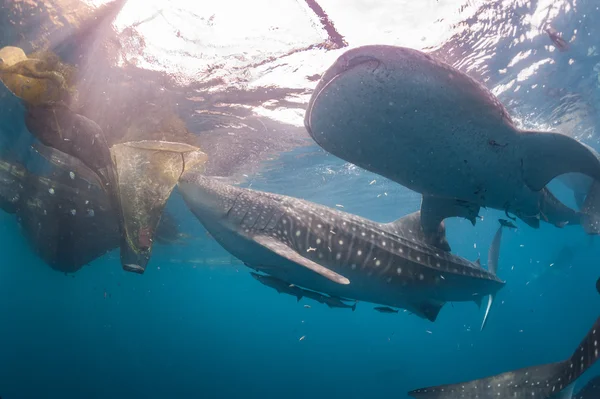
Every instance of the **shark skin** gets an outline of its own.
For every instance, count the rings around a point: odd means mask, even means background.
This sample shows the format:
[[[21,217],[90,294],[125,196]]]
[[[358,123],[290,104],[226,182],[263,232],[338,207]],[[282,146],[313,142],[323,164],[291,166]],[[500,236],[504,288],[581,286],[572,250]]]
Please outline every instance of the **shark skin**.
[[[424,228],[428,231],[447,217],[464,217],[474,225],[481,206],[511,212],[535,229],[542,221],[561,227],[570,224],[582,224],[589,235],[600,232],[600,222],[584,218],[582,213],[566,206],[556,199],[545,186],[554,178],[567,173],[580,173],[600,181],[600,159],[593,149],[566,135],[552,132],[525,131],[517,128],[504,107],[486,87],[462,72],[418,50],[386,45],[368,45],[349,50],[340,56],[323,75],[312,95],[305,116],[305,126],[316,143],[326,151],[346,161],[387,178],[423,195],[422,214]]]
[[[482,298],[496,293],[504,286],[504,282],[478,264],[452,254],[443,249],[448,247],[443,224],[437,227],[438,236],[425,238],[422,230],[418,211],[391,223],[379,223],[354,215],[297,198],[231,186],[216,178],[206,177],[199,173],[189,172],[180,177],[179,190],[189,208],[219,244],[250,267],[293,285],[337,297],[406,309],[433,322],[444,304],[449,301],[474,301],[479,304]]]
[[[546,399],[553,398],[568,399],[572,397],[574,382],[589,368],[595,363],[599,356],[600,326],[600,318],[598,318],[585,337],[569,359],[561,362],[528,367],[485,378],[462,383],[417,389],[407,394],[417,399],[453,399],[457,398],[474,399],[487,399],[498,398],[523,399],[527,398]]]

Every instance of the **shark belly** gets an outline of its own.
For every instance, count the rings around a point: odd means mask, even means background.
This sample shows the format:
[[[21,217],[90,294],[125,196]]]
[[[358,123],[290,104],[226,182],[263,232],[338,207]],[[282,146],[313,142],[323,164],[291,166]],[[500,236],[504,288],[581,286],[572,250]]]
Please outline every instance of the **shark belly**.
[[[336,156],[384,176],[420,193],[452,198],[459,198],[480,204],[484,204],[480,193],[492,190],[494,185],[507,187],[522,183],[518,165],[506,161],[518,158],[518,133],[502,115],[503,108],[491,98],[482,97],[479,86],[471,81],[464,82],[460,75],[430,62],[416,64],[407,57],[404,65],[380,65],[372,70],[357,68],[349,70],[331,82],[321,94],[316,93],[306,118],[312,135],[319,145]]]

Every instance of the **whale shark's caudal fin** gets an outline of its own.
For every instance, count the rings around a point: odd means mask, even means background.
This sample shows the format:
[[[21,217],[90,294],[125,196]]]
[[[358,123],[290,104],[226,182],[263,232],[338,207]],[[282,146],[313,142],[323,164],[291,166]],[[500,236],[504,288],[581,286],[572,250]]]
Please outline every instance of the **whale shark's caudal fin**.
[[[522,131],[520,135],[519,150],[521,154],[520,159],[523,179],[526,185],[533,191],[539,191],[548,184],[551,180],[560,175],[572,172],[582,173],[596,180],[600,180],[600,160],[598,154],[591,148],[573,138],[559,133],[532,131]]]
[[[502,230],[506,225],[500,222],[500,226],[496,232],[488,252],[488,272],[496,276],[498,267]],[[481,327],[482,331],[486,325],[491,307],[493,303],[494,299],[494,294],[490,294],[483,321]]]
[[[553,398],[567,399],[571,397],[573,383],[598,360],[599,354],[598,342],[600,338],[600,318],[598,318],[581,343],[570,358],[563,362],[534,366],[506,372],[501,374],[467,382],[418,389],[407,393],[413,397],[419,399],[488,398],[537,398],[542,399]]]
[[[351,282],[345,277],[304,257],[284,244],[268,236],[262,235],[252,237],[254,241],[280,256],[306,268],[336,283],[346,285]]]
[[[422,225],[421,212],[417,211],[384,225],[390,233],[398,234],[412,237],[442,250],[450,252],[451,249],[446,237],[445,224],[440,220],[436,226],[431,228],[429,232],[425,233]]]
[[[582,221],[581,223],[586,233],[592,235],[596,235],[600,234],[600,181],[594,181],[591,186],[587,194],[581,210],[583,214]]]

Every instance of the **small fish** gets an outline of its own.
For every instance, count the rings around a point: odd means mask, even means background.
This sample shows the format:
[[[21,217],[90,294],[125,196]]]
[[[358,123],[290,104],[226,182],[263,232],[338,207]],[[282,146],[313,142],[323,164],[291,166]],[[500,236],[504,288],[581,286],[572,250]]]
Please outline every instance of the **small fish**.
[[[564,52],[569,50],[569,46],[567,42],[561,37],[560,33],[553,28],[552,27],[548,27],[545,31],[556,47],[559,51]]]
[[[596,288],[599,294],[600,292],[600,278],[599,278],[596,283]]]
[[[389,307],[375,307],[374,310],[375,310],[382,313],[398,313],[398,310],[393,309]]]
[[[299,341],[303,341],[304,340],[306,336],[305,335],[301,337],[300,337]]]

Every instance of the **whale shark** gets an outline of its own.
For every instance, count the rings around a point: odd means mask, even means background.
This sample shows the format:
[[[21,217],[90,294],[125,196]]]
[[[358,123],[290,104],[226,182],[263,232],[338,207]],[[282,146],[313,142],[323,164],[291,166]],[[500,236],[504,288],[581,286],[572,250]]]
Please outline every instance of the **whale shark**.
[[[528,367],[485,378],[462,383],[417,389],[407,393],[417,399],[453,399],[458,398],[473,399],[510,398],[521,399],[528,398],[545,399],[549,398],[564,399],[571,399],[574,383],[583,373],[595,363],[599,356],[600,324],[600,318],[598,318],[585,337],[569,359],[559,362]]]
[[[298,198],[242,188],[227,184],[221,180],[190,171],[181,176],[178,187],[188,207],[220,245],[248,266],[293,285],[340,298],[346,298],[404,309],[433,322],[447,301],[473,301],[479,304],[485,296],[496,294],[505,284],[496,274],[482,268],[478,261],[472,262],[448,252],[444,223],[439,224],[436,235],[426,237],[422,230],[418,211],[390,223],[380,223]],[[499,239],[494,250],[497,255]]]
[[[474,225],[481,207],[498,209],[515,215],[533,228],[539,228],[540,220],[559,227],[580,223],[589,234],[600,233],[598,218],[586,218],[584,213],[565,206],[545,186],[556,177],[568,173],[579,173],[600,181],[600,158],[592,148],[566,135],[560,133],[523,130],[516,127],[506,109],[486,87],[464,73],[418,50],[386,45],[368,45],[345,51],[323,75],[310,98],[304,121],[306,129],[317,144],[332,155],[387,178],[423,195],[421,207],[422,222],[426,232],[435,229],[441,220],[450,217],[464,217]]]

